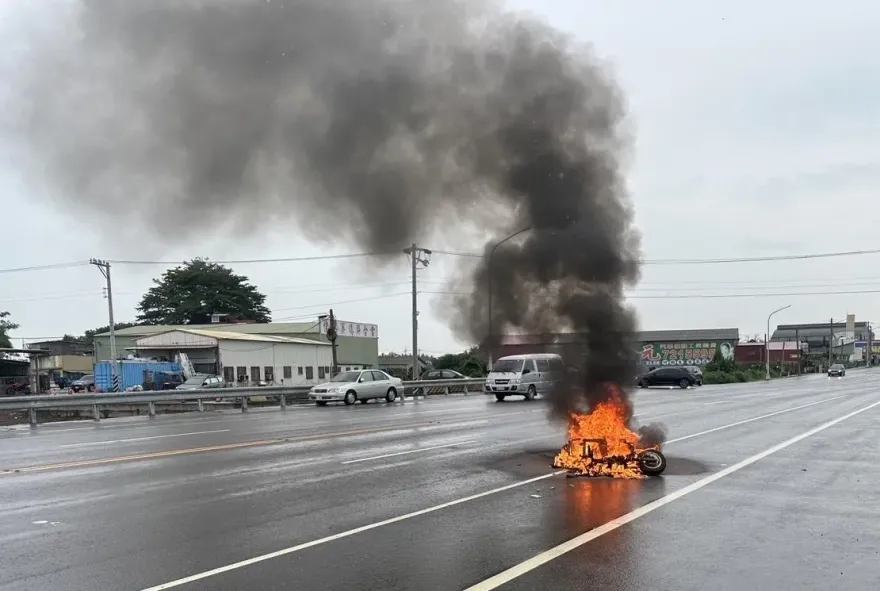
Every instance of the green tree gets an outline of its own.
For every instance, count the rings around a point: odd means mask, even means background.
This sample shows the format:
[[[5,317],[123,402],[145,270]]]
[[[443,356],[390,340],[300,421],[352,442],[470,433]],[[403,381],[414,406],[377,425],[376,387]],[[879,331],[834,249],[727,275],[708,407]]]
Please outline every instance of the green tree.
[[[486,375],[487,371],[487,364],[480,353],[479,348],[475,347],[460,353],[442,355],[437,358],[433,365],[437,369],[450,369],[471,377],[480,377]]]
[[[161,278],[152,280],[155,285],[144,295],[137,309],[139,313],[137,319],[140,324],[154,325],[159,324],[209,324],[212,314],[225,314],[229,319],[262,322],[270,322],[270,310],[264,305],[265,297],[249,281],[247,277],[236,274],[228,267],[197,258],[164,273]]]
[[[0,348],[12,348],[12,344],[8,333],[16,329],[20,326],[7,319],[11,314],[7,311],[0,311]]]
[[[62,341],[80,343],[86,345],[90,345],[93,343],[95,335],[108,332],[110,328],[109,324],[95,329],[86,330],[83,335],[78,336],[66,334],[62,337]],[[139,326],[139,323],[127,322],[119,322],[114,325],[115,330],[119,330],[132,327]]]

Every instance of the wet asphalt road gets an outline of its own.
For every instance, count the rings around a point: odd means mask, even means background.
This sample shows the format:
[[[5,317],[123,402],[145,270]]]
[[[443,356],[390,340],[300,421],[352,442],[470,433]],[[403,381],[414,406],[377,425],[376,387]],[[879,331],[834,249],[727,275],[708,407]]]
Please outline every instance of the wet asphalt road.
[[[661,421],[669,428],[668,469],[661,478],[639,481],[577,480],[554,474],[549,465],[564,437],[562,427],[547,421],[545,404],[460,396],[390,405],[223,412],[46,425],[34,430],[0,428],[0,590],[17,590],[343,590],[582,589],[645,590],[880,589],[880,405],[852,414],[880,401],[880,370],[850,372],[843,380],[813,376],[766,383],[636,392],[636,411],[643,422]]]

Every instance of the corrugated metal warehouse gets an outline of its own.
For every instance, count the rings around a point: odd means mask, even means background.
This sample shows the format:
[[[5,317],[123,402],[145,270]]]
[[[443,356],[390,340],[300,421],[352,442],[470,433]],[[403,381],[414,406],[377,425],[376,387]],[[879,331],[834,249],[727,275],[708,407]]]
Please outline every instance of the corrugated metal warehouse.
[[[201,325],[155,325],[139,326],[117,330],[116,335],[117,349],[120,356],[133,349],[139,339],[177,330],[201,330],[230,332],[239,334],[299,338],[328,343],[326,336],[326,323],[320,319],[310,322],[293,322],[237,324],[222,323]],[[338,332],[337,343],[337,361],[341,368],[356,366],[361,367],[378,367],[378,327],[373,324],[360,323],[338,320],[337,325]],[[109,340],[109,332],[95,335],[94,346],[96,361],[110,360]]]
[[[141,355],[171,360],[181,352],[187,355],[197,372],[221,375],[227,382],[256,384],[263,381],[270,385],[304,385],[317,383],[325,379],[332,365],[332,348],[329,343],[300,338],[251,334],[216,330],[179,329],[138,339],[132,349]]]

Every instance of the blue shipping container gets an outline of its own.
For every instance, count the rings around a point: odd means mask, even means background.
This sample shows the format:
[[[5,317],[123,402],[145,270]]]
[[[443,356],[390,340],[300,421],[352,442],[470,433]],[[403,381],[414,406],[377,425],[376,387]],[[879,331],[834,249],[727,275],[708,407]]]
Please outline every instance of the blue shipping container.
[[[147,372],[181,372],[182,368],[179,363],[137,360],[120,360],[118,363],[120,379],[120,392],[128,388],[137,385],[143,386]],[[111,392],[111,385],[112,367],[110,361],[101,361],[96,363],[94,369],[95,383],[98,389],[103,392]]]

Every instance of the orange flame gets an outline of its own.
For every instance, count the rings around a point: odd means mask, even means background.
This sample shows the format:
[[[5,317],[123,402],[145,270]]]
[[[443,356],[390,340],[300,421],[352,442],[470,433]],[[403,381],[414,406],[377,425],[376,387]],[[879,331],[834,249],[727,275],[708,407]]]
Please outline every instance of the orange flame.
[[[627,426],[628,419],[627,406],[618,388],[611,386],[609,399],[598,404],[588,413],[574,413],[570,415],[568,431],[569,441],[560,451],[554,460],[554,467],[565,469],[571,473],[577,475],[635,479],[644,477],[639,468],[637,457],[642,448],[639,448],[639,436]]]

